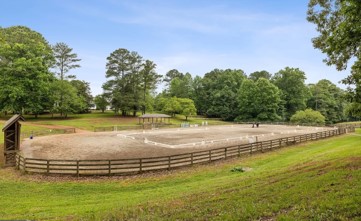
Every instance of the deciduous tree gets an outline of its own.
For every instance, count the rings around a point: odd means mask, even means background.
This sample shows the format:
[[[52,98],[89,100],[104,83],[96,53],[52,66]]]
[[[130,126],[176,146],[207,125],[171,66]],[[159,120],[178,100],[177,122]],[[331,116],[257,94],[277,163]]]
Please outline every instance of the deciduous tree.
[[[334,84],[328,80],[324,79],[314,84],[310,84],[309,87],[311,94],[311,96],[308,101],[307,104],[308,107],[320,112],[325,118],[327,123],[334,123],[339,122],[346,119],[345,117],[344,108],[346,107],[347,103],[344,98],[345,98],[345,92]]]
[[[281,97],[279,89],[268,80],[264,78],[260,78],[255,82],[246,78],[242,83],[239,92],[238,96],[239,106],[239,115],[237,120],[241,120],[245,121],[250,120],[271,121],[280,119],[277,113],[281,103]]]
[[[184,115],[186,117],[186,121],[187,121],[189,116],[197,115],[196,114],[197,111],[193,100],[186,98],[178,98],[179,104],[180,102],[181,110],[180,114]]]
[[[14,26],[7,28],[0,28],[0,110],[7,111],[11,111],[20,113],[25,112],[30,112],[36,115],[46,108],[46,102],[49,92],[49,84],[53,79],[53,75],[48,71],[53,61],[53,54],[50,46],[43,36],[39,33],[23,26]]]
[[[260,78],[264,78],[268,80],[270,80],[272,76],[273,75],[268,72],[264,70],[261,71],[257,71],[250,74],[248,78],[252,80],[256,81]]]
[[[93,101],[93,97],[91,93],[90,84],[87,82],[79,80],[71,80],[70,83],[75,89],[76,87],[78,97],[82,100],[84,101],[85,105],[83,110],[80,110],[81,113],[85,113],[90,111],[89,110],[92,105]]]
[[[281,90],[282,94],[282,98],[284,102],[285,116],[283,116],[285,120],[289,120],[290,116],[292,116],[296,111],[300,110],[304,110],[306,107],[306,103],[310,95],[308,89],[305,84],[306,77],[304,72],[297,68],[293,68],[287,67],[281,70],[274,75],[272,79],[272,83],[273,83]]]
[[[237,99],[240,86],[242,82],[246,77],[242,70],[235,70],[227,69],[225,70],[215,69],[207,74],[206,73],[202,81],[202,87],[195,94],[198,105],[196,109],[200,109],[202,113],[203,112],[210,117],[219,117],[225,120],[234,120],[234,118],[238,116],[238,103]]]
[[[352,115],[360,117],[361,115],[361,30],[361,4],[359,0],[310,0],[308,6],[307,18],[309,22],[316,24],[316,28],[320,35],[312,39],[313,45],[327,55],[327,57],[324,61],[329,65],[335,65],[338,71],[346,69],[348,63],[352,61],[351,73],[347,78],[343,80],[343,83],[349,85],[353,85],[353,87],[348,87],[348,99],[351,103],[349,110]]]
[[[103,114],[104,112],[109,104],[109,103],[105,95],[103,94],[102,94],[100,95],[95,96],[94,101],[95,104],[97,109],[101,110]]]

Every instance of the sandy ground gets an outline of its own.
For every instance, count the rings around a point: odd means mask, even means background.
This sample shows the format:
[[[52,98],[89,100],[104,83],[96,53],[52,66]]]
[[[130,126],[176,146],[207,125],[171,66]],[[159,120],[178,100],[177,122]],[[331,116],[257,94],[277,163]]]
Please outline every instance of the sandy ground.
[[[273,139],[323,131],[332,128],[324,128],[270,125],[262,125],[258,128],[253,128],[249,125],[233,125],[231,126],[218,126],[168,129],[137,131],[101,132],[96,133],[92,132],[85,132],[78,134],[71,134],[55,135],[43,137],[35,137],[32,140],[28,139],[24,140],[21,145],[21,151],[25,157],[48,159],[57,159],[61,160],[70,159],[72,160],[77,159],[81,160],[92,159],[114,159],[137,158],[163,156],[185,153],[193,151],[211,149],[239,144]]]

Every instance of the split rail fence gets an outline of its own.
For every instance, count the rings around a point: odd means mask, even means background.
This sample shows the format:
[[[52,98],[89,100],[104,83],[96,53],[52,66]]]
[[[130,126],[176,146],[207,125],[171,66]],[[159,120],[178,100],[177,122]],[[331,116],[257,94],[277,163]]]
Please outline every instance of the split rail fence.
[[[288,137],[258,142],[233,146],[229,146],[215,149],[200,151],[182,154],[159,157],[131,159],[101,160],[59,160],[47,159],[25,158],[19,152],[16,156],[16,168],[24,172],[35,173],[82,176],[85,175],[126,175],[158,170],[166,170],[198,164],[210,162],[227,158],[267,151],[304,142],[317,140],[335,136],[355,131],[355,127],[348,127],[319,132]]]

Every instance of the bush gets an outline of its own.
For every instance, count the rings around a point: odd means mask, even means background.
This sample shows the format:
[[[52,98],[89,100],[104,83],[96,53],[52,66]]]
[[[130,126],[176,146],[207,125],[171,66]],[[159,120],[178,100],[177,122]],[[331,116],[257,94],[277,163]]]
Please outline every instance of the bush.
[[[298,111],[291,117],[290,121],[294,123],[307,124],[320,124],[324,125],[325,123],[325,118],[319,111],[315,111],[311,109],[307,109],[304,111]]]

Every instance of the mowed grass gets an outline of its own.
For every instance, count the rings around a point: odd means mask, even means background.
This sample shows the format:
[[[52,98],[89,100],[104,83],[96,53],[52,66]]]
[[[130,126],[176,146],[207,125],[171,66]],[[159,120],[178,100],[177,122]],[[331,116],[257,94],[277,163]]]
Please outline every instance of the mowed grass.
[[[361,132],[359,128],[357,133],[346,135],[273,151],[266,153],[177,170],[134,177],[72,178],[63,178],[21,175],[13,169],[0,169],[0,215],[1,219],[62,220],[273,220],[361,220]],[[247,172],[230,172],[234,167],[248,167],[253,169]]]

